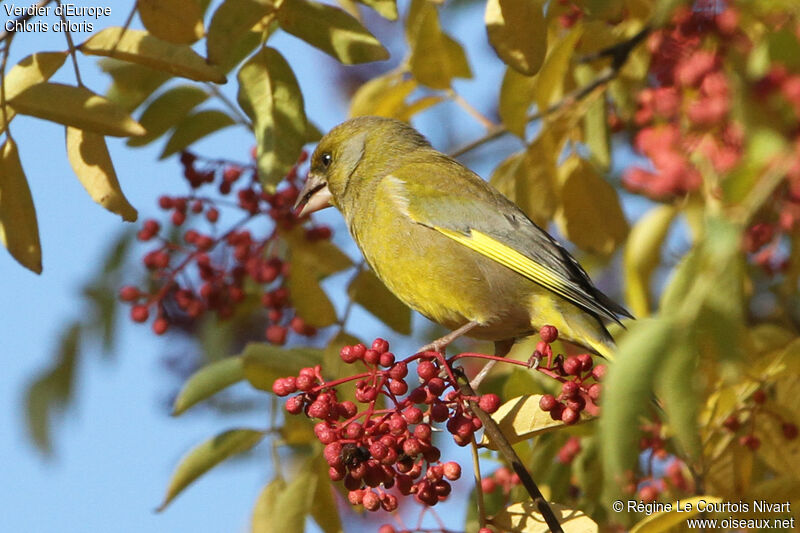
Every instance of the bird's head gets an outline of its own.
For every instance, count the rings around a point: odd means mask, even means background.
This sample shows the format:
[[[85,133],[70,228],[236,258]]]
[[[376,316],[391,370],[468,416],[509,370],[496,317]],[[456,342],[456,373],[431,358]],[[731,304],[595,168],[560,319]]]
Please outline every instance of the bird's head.
[[[378,179],[398,166],[405,156],[422,146],[429,147],[428,141],[412,127],[403,122],[387,118],[367,116],[351,119],[335,127],[321,139],[311,158],[308,178],[304,187],[300,193],[295,207],[302,207],[301,216],[333,205],[340,206],[348,193],[364,184],[354,182]]]

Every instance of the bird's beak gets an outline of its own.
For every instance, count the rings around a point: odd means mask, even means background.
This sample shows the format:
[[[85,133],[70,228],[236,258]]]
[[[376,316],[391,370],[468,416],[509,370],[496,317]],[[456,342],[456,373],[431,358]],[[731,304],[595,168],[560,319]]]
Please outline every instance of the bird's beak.
[[[300,192],[296,203],[294,209],[302,208],[298,214],[299,218],[332,205],[331,200],[332,196],[326,182],[316,174],[310,173],[303,188]]]

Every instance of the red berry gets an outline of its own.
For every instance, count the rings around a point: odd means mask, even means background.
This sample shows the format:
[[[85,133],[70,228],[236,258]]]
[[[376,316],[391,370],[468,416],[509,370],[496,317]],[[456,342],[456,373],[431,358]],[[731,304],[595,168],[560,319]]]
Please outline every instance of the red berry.
[[[278,345],[282,345],[285,343],[287,335],[287,328],[285,327],[273,324],[267,327],[265,334],[266,338],[270,343]]]
[[[594,366],[591,373],[595,380],[602,381],[607,371],[606,365],[600,365]]]
[[[539,334],[542,341],[548,344],[552,343],[556,341],[558,337],[558,332],[557,328],[551,325],[545,325],[540,329]]]
[[[438,397],[444,390],[446,386],[444,380],[438,377],[432,377],[428,382],[428,389],[433,395]]]
[[[570,407],[565,407],[561,415],[561,419],[566,425],[570,425],[574,424],[579,420],[580,416],[578,411]]]
[[[408,387],[407,383],[403,380],[391,380],[389,383],[389,388],[390,392],[396,396],[404,395],[408,391]]]
[[[173,203],[172,198],[171,198],[167,196],[161,196],[158,200],[158,204],[161,209],[170,209],[173,207]]]
[[[395,362],[395,357],[393,353],[389,352],[385,352],[380,355],[379,364],[383,367],[387,368],[392,366]]]
[[[381,354],[387,352],[389,348],[389,342],[381,338],[378,338],[373,341],[372,345],[372,349]]]
[[[146,305],[136,305],[131,308],[131,316],[132,320],[139,323],[144,322],[148,319],[149,315],[149,311]]]
[[[736,432],[740,427],[740,423],[736,415],[732,414],[726,418],[723,422],[723,426],[727,429],[732,432]]]
[[[372,365],[377,365],[380,360],[380,355],[376,350],[368,349],[364,354],[363,358],[365,363]]]
[[[343,361],[348,364],[354,363],[358,358],[355,351],[352,346],[344,346],[340,351],[340,356]]]
[[[593,383],[589,388],[587,392],[590,398],[596,402],[599,398],[601,394],[602,390],[602,385],[598,383]]]
[[[641,488],[639,492],[639,499],[644,502],[647,503],[655,501],[658,498],[659,494],[658,488],[653,485],[648,485]]]
[[[784,437],[788,440],[794,440],[798,435],[798,428],[796,424],[790,423],[782,423],[781,427]]]
[[[739,438],[739,442],[741,445],[746,447],[755,452],[759,448],[761,443],[759,438],[751,434],[752,435],[745,435]]]
[[[481,479],[481,489],[483,493],[488,494],[494,492],[497,487],[497,485],[494,479],[490,477]]]
[[[299,414],[302,412],[304,405],[304,401],[302,396],[295,396],[288,399],[285,406],[286,410],[291,414]]]
[[[405,420],[410,424],[416,424],[422,421],[423,417],[423,411],[417,407],[412,405],[403,410],[402,415]]]
[[[562,393],[565,398],[574,398],[578,394],[580,386],[576,382],[572,381],[565,381],[562,386]]]
[[[153,332],[157,335],[162,335],[168,330],[169,326],[169,321],[163,317],[159,317],[153,322],[152,326]]]
[[[137,300],[141,295],[140,291],[136,287],[130,286],[125,286],[120,289],[119,296],[120,300],[127,302],[131,302]]]
[[[581,364],[581,368],[583,372],[590,370],[593,365],[593,360],[590,354],[579,354],[577,357]]]
[[[482,395],[479,400],[478,404],[481,409],[486,412],[490,414],[495,412],[500,407],[501,401],[499,397],[495,394],[490,394]]]
[[[174,226],[180,226],[184,223],[186,219],[186,215],[184,211],[177,211],[177,210],[172,213],[171,220]]]
[[[766,394],[763,389],[759,389],[754,392],[752,397],[753,401],[757,404],[761,404],[765,403],[766,399]]]
[[[407,363],[401,361],[396,363],[392,367],[389,371],[389,376],[393,379],[401,379],[406,377],[408,373]]]
[[[444,464],[443,469],[444,476],[449,480],[454,481],[460,478],[461,474],[461,466],[457,463],[452,461]]]
[[[541,410],[546,412],[552,410],[558,403],[556,399],[553,395],[549,394],[545,394],[540,398],[539,405]]]
[[[418,364],[417,372],[419,376],[423,381],[427,381],[434,377],[438,372],[435,365],[430,361],[423,361]]]
[[[214,223],[218,222],[219,215],[219,211],[215,208],[210,208],[206,213],[206,218],[209,222]]]
[[[564,371],[567,375],[571,375],[576,376],[580,374],[582,369],[582,365],[580,361],[577,356],[570,356],[564,361],[563,366]]]

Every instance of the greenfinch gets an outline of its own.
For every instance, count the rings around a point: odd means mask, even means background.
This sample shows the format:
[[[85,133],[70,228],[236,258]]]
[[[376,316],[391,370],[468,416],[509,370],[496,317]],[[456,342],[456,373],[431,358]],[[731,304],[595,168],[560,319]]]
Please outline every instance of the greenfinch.
[[[296,203],[302,215],[333,205],[342,213],[351,234],[373,272],[400,300],[426,317],[455,332],[447,341],[462,333],[508,346],[550,324],[558,328],[559,336],[610,359],[615,344],[603,323],[632,315],[596,288],[580,264],[551,236],[532,221],[515,204],[465,166],[437,150],[417,131],[401,121],[377,117],[358,117],[340,124],[321,139],[311,158],[308,179]]]

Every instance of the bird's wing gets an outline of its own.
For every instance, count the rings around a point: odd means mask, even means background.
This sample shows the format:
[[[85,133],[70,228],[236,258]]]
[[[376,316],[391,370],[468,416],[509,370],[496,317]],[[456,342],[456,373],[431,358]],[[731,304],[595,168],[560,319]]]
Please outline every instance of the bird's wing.
[[[595,288],[586,272],[568,252],[546,232],[529,219],[516,205],[498,192],[478,176],[450,158],[442,156],[436,162],[418,161],[395,170],[384,178],[384,184],[401,209],[415,222],[435,230],[461,244],[511,269],[589,312],[606,319],[619,322],[618,315],[632,317],[628,311]]]

